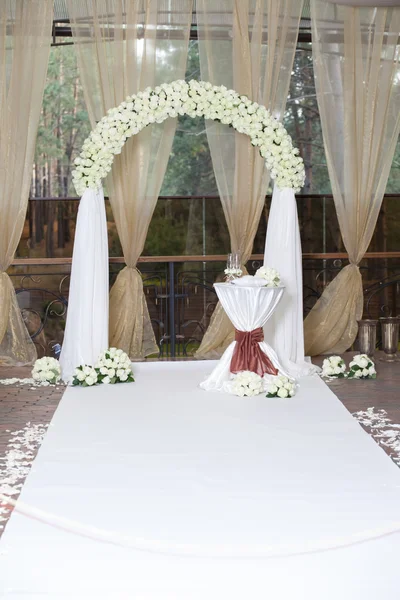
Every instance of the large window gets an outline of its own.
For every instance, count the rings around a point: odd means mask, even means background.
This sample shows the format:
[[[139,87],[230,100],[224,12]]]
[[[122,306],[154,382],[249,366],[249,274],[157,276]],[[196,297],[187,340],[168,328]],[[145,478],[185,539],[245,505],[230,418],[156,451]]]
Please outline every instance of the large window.
[[[71,257],[78,201],[69,199],[76,195],[71,182],[73,162],[90,130],[90,126],[79,78],[73,44],[52,47],[37,141],[28,216],[17,255],[21,257]],[[144,253],[151,256],[164,255],[183,255],[226,254],[229,249],[229,238],[216,184],[203,119],[179,118],[171,155],[159,199],[148,233]],[[342,251],[343,247],[333,202],[326,163],[314,81],[311,43],[298,43],[284,122],[304,158],[306,173],[306,185],[297,199],[304,252],[329,252]],[[387,196],[384,201],[371,250],[398,250],[400,224],[400,198]],[[400,194],[400,145],[398,145],[387,188],[387,194]],[[200,77],[198,46],[196,41],[190,41],[187,74],[188,79]],[[111,207],[107,204],[107,213],[111,256],[121,256],[122,252],[112,215]],[[267,198],[254,247],[256,253],[263,252],[269,203]],[[60,200],[42,200],[53,197]]]

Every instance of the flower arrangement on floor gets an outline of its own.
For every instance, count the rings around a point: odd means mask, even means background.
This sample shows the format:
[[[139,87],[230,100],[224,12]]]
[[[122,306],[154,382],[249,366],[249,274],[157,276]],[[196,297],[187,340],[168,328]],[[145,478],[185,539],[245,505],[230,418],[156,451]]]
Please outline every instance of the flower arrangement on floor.
[[[129,357],[123,350],[112,347],[101,353],[94,367],[87,365],[81,365],[75,369],[72,385],[76,386],[78,385],[86,387],[102,383],[107,384],[134,382],[134,378],[131,366],[131,362]]]
[[[365,354],[354,355],[352,360],[349,364],[349,369],[348,371],[344,360],[339,356],[331,356],[323,360],[321,376],[328,379],[339,378],[366,379],[376,379],[376,371],[374,361]]]
[[[34,381],[40,383],[56,384],[60,382],[61,378],[61,369],[60,364],[58,360],[52,357],[45,356],[45,357],[36,360],[33,367],[31,374]]]
[[[117,107],[109,109],[107,115],[100,120],[83,145],[81,154],[75,161],[76,168],[73,172],[74,186],[78,194],[82,195],[86,188],[98,189],[101,185],[101,181],[111,169],[115,154],[119,154],[128,138],[138,133],[152,122],[160,123],[167,119],[186,114],[193,118],[202,117],[229,125],[239,132],[249,136],[253,146],[258,147],[272,178],[279,188],[292,188],[297,192],[303,187],[305,174],[303,161],[283,125],[263,106],[238,93],[223,86],[214,86],[208,82],[194,80],[188,81],[178,80],[171,83],[158,86],[153,89],[147,88],[135,95],[130,96]]]
[[[75,369],[72,385],[75,386],[79,385],[85,387],[93,386],[100,382],[98,380],[98,375],[96,369],[89,365],[81,365]]]
[[[98,374],[98,378],[100,383],[110,384],[128,382],[133,382],[134,380],[133,373],[131,367],[131,362],[129,357],[123,350],[115,348],[110,348],[101,354],[95,366],[95,368]]]
[[[255,272],[255,277],[265,280],[265,287],[278,287],[281,282],[280,276],[277,270],[271,267],[266,266],[262,266]]]
[[[342,378],[346,377],[346,365],[343,359],[339,356],[334,355],[324,359],[322,366],[322,377],[333,378]]]
[[[293,397],[296,392],[296,385],[295,381],[291,380],[287,377],[282,375],[275,376],[268,376],[266,387],[267,395],[268,398],[276,397],[283,398]]]
[[[255,396],[263,393],[264,389],[264,381],[262,377],[255,373],[251,371],[242,371],[235,375],[232,381],[229,382],[227,391],[241,397],[248,396]]]
[[[363,379],[376,379],[376,372],[375,365],[371,358],[365,354],[361,354],[353,357],[352,361],[349,363],[349,367],[348,378]]]

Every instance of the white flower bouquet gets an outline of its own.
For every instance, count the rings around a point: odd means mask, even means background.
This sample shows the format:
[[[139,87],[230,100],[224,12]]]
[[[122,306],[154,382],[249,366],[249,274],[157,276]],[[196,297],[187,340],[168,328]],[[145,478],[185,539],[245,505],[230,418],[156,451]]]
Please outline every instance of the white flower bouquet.
[[[262,377],[255,373],[250,371],[242,371],[235,375],[232,381],[228,385],[228,390],[229,392],[241,397],[248,396],[255,396],[261,394],[264,390],[264,382]]]
[[[58,383],[61,379],[61,369],[59,361],[55,358],[46,356],[35,361],[31,374],[35,382],[39,382],[42,384],[46,382],[49,384],[54,384]]]
[[[223,86],[213,86],[210,82],[177,80],[171,83],[165,83],[152,89],[148,88],[128,97],[119,106],[109,109],[107,114],[98,123],[83,144],[82,151],[79,157],[75,159],[76,167],[72,174],[75,188],[80,196],[87,188],[98,189],[102,180],[112,168],[114,155],[120,154],[127,139],[154,122],[160,123],[169,118],[175,118],[179,115],[186,115],[214,120],[231,126],[240,133],[248,135],[253,146],[257,147],[264,160],[271,177],[281,189],[287,187],[299,191],[304,183],[305,174],[304,165],[297,149],[293,147],[292,139],[281,123],[263,106],[238,93]]]
[[[280,276],[277,270],[273,268],[266,266],[261,266],[256,272],[255,277],[257,277],[265,280],[265,286],[270,287],[278,287],[281,281]]]
[[[339,356],[334,355],[324,359],[322,366],[322,372],[320,376],[330,378],[342,378],[346,377],[346,365],[343,359]]]
[[[133,382],[134,378],[131,366],[131,362],[129,357],[123,350],[111,347],[101,354],[95,366],[99,382],[100,383],[111,384],[129,382]]]
[[[355,355],[352,360],[349,364],[349,371],[347,376],[350,378],[363,379],[376,379],[376,372],[375,365],[371,358],[364,354]]]
[[[296,383],[292,380],[287,377],[282,375],[272,376],[268,375],[268,377],[266,380],[266,396],[269,398],[275,397],[284,398],[293,397],[296,392]]]
[[[87,387],[95,385],[100,382],[98,380],[98,375],[96,371],[92,366],[86,365],[81,365],[75,369],[72,385],[75,386],[81,385],[79,386]]]

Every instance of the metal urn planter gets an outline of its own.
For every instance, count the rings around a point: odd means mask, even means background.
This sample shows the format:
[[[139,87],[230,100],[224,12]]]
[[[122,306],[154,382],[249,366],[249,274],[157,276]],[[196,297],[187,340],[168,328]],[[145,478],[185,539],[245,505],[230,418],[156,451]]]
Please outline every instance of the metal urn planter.
[[[398,360],[397,349],[398,351],[400,317],[381,317],[379,320],[381,324],[382,340],[382,347],[383,355],[381,360],[388,362],[393,362]]]
[[[358,320],[358,339],[359,351],[361,354],[365,354],[371,357],[374,355],[376,347],[377,327],[378,321],[371,319]]]

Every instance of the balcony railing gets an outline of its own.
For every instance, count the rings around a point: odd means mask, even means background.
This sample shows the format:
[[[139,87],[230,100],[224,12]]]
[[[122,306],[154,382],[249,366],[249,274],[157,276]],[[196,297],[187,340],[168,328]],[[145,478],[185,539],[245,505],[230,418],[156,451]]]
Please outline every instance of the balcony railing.
[[[159,349],[159,356],[191,356],[200,343],[217,301],[213,286],[214,282],[222,279],[226,255],[195,256],[173,256],[141,257],[138,265],[142,273],[145,294]],[[40,355],[52,353],[55,344],[62,344],[67,309],[71,258],[15,259],[8,271],[14,282],[18,299],[28,330],[38,349]],[[400,313],[400,252],[369,252],[361,263],[365,297],[364,310],[365,316],[375,318],[385,315],[396,315]],[[346,253],[303,253],[304,309],[305,315],[317,300],[325,287],[348,261]],[[124,264],[123,257],[111,257],[110,262],[110,287]],[[253,273],[262,264],[263,255],[254,253],[247,265],[249,272]]]
[[[139,260],[147,302],[161,356],[191,355],[198,346],[207,327],[217,300],[213,287],[215,280],[222,279],[229,245],[229,238],[219,198],[215,196],[179,196],[173,197],[160,197],[149,231],[147,252],[159,256],[142,256]],[[25,228],[16,258],[8,271],[14,282],[20,306],[31,336],[37,345],[40,354],[48,354],[56,343],[62,343],[67,307],[72,248],[79,198],[30,198]],[[348,261],[341,238],[332,195],[297,195],[297,203],[303,250],[304,313],[308,312],[320,296],[324,288]],[[400,248],[400,195],[386,193],[370,249],[360,265],[365,295],[364,316],[397,315],[400,311],[400,252],[388,250]],[[120,244],[110,205],[106,199],[110,255],[110,287],[124,264]],[[267,195],[254,246],[254,254],[248,263],[248,269],[251,274],[262,264],[266,229],[271,198]]]

